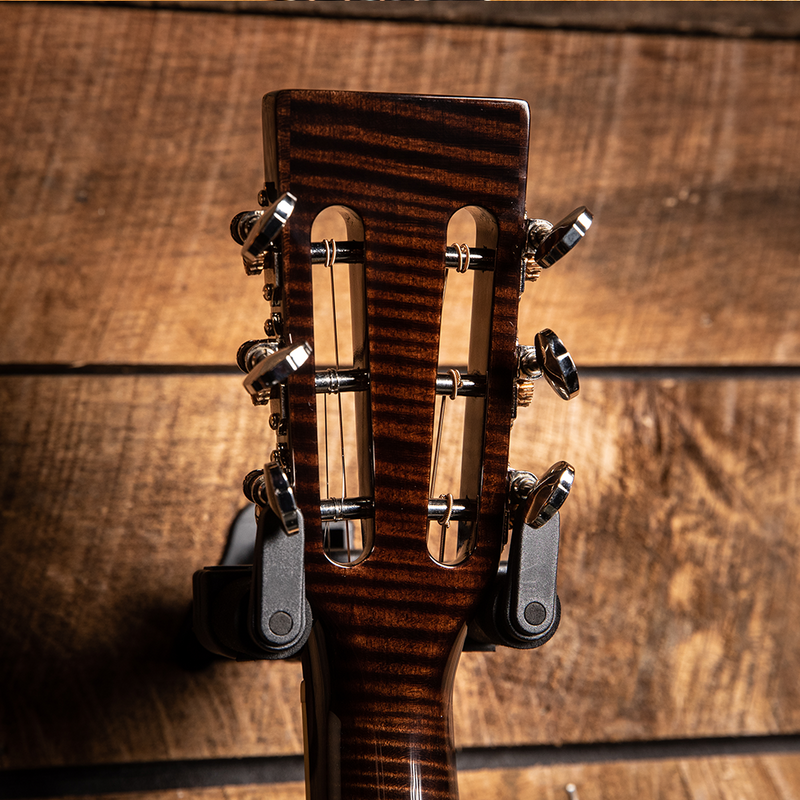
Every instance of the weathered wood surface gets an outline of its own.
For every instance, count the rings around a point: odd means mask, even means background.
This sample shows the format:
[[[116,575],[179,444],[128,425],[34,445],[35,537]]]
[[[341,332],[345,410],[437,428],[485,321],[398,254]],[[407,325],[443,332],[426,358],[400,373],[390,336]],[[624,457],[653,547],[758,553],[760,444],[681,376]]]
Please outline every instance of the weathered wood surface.
[[[308,87],[519,97],[531,102],[533,127],[528,204],[531,215],[556,217],[583,201],[595,211],[597,224],[579,253],[545,276],[535,301],[526,297],[521,330],[528,337],[545,324],[557,329],[583,364],[797,364],[800,353],[795,311],[800,304],[800,225],[800,43],[573,32],[227,15],[117,7],[11,4],[4,6],[0,38],[0,171],[2,178],[0,301],[0,360],[17,362],[228,363],[243,337],[257,333],[263,309],[257,291],[242,291],[234,246],[226,236],[229,217],[253,202],[261,181],[260,95],[271,89]]]
[[[484,798],[495,800],[570,800],[564,787],[571,782],[577,789],[575,800],[727,800],[732,797],[741,800],[792,800],[800,789],[800,761],[793,755],[778,756],[724,757],[652,761],[565,765],[514,770],[486,770],[460,773],[461,800],[480,800]]]
[[[266,309],[257,286],[243,277],[226,227],[232,214],[252,204],[261,180],[260,96],[271,88],[311,87],[522,97],[531,103],[534,127],[528,201],[531,214],[554,217],[585,201],[598,221],[580,250],[524,294],[522,340],[546,325],[557,329],[582,365],[799,364],[800,43],[222,15],[115,7],[9,4],[0,7],[0,363],[230,364],[239,342],[258,333]],[[565,612],[560,635],[538,653],[465,654],[455,684],[456,733],[459,746],[608,741],[792,732],[800,731],[798,529],[800,388],[792,381],[585,381],[581,398],[565,407],[543,387],[514,429],[512,466],[537,471],[564,457],[578,466],[578,483],[564,514],[560,590]],[[200,675],[180,671],[168,651],[190,595],[191,571],[217,560],[228,523],[242,502],[238,483],[272,446],[262,414],[251,408],[235,376],[7,377],[0,378],[0,605],[0,767],[17,767],[296,753],[302,749],[297,664],[221,664]],[[564,796],[563,783],[576,782],[580,798],[795,797],[800,783],[796,756],[764,756],[542,768],[531,771],[461,774],[463,797]],[[301,797],[296,786],[191,790],[193,797]]]
[[[212,9],[221,12],[340,18],[385,19],[422,22],[447,22],[460,24],[501,25],[605,31],[639,31],[705,34],[742,37],[763,36],[774,38],[790,38],[800,33],[800,8],[795,2],[785,2],[767,11],[757,2],[728,2],[724,0],[684,3],[606,2],[550,2],[543,0],[538,2],[478,3],[461,0],[434,4],[390,3],[300,3],[292,5],[266,0],[134,0],[130,5],[153,8]]]
[[[714,757],[617,762],[606,764],[578,764],[509,769],[464,771],[459,774],[460,800],[569,800],[565,787],[570,783],[576,787],[576,800],[750,800],[794,800],[800,792],[800,760],[794,755],[764,755],[760,756]],[[272,800],[302,800],[305,796],[303,783],[284,783],[265,786],[230,786],[216,788],[87,796],[76,800],[166,800],[254,800],[268,797]]]
[[[565,615],[558,636],[539,651],[464,654],[455,680],[455,727],[458,746],[607,741],[793,732],[800,728],[800,640],[794,623],[800,613],[797,492],[799,388],[791,381],[636,382],[588,380],[580,401],[565,405],[544,389],[514,428],[511,464],[536,471],[563,457],[579,465],[577,484],[564,514],[559,587]],[[205,673],[184,673],[169,661],[170,644],[190,597],[192,570],[216,562],[229,521],[240,506],[239,480],[270,448],[263,415],[249,405],[237,378],[205,376],[17,377],[0,379],[2,522],[0,553],[2,766],[6,767],[297,753],[302,747],[297,664],[218,663]]]

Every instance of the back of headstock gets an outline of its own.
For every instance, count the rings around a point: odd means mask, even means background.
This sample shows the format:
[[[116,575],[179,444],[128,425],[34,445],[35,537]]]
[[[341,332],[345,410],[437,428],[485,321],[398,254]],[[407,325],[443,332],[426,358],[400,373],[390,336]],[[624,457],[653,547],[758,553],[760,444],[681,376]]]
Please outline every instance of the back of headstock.
[[[530,399],[530,381],[543,374],[566,400],[577,392],[577,374],[559,339],[544,330],[530,349],[517,343],[517,308],[524,286],[581,238],[592,218],[583,208],[555,226],[524,218],[529,110],[521,101],[285,90],[265,97],[265,212],[240,215],[233,221],[249,273],[263,272],[270,309],[265,338],[245,343],[239,357],[253,401],[268,404],[277,444],[266,470],[249,475],[246,488],[261,514],[252,568],[205,569],[195,575],[196,628],[203,644],[221,654],[238,658],[303,656],[308,782],[311,798],[456,798],[451,725],[452,680],[466,637],[473,647],[535,647],[552,637],[560,618],[555,588],[559,507],[571,487],[572,469],[558,464],[542,479],[508,470],[509,435],[517,407]],[[348,270],[352,327],[352,364],[317,364],[315,356],[323,343],[315,324],[313,263],[322,260],[329,271]],[[356,421],[357,479],[337,492],[320,482],[320,401],[353,392]],[[433,496],[437,397],[464,397],[465,409],[460,486],[443,497]],[[438,355],[445,282],[456,280],[474,272],[467,369],[443,369]],[[347,240],[311,241],[315,219],[332,205],[342,210]],[[448,221],[464,206],[472,210],[477,235],[472,247],[447,242]],[[454,525],[455,555],[445,559],[430,548],[429,522]],[[358,548],[341,558],[331,547],[331,522],[359,528]],[[512,522],[512,552],[507,572],[497,567]]]

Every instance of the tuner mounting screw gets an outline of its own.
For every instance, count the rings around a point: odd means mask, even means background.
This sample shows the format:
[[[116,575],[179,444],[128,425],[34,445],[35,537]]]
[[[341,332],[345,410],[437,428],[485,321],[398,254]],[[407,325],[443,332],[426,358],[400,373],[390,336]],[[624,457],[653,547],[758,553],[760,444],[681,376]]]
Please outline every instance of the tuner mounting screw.
[[[280,312],[273,312],[269,318],[264,322],[264,330],[266,335],[272,338],[281,336],[283,324],[282,316]]]

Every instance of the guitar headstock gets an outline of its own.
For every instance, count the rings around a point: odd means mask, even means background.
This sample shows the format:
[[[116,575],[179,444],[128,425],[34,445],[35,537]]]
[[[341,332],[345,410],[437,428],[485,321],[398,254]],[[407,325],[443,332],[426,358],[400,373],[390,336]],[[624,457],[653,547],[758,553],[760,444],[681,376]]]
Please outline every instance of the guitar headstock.
[[[264,98],[266,184],[259,199],[264,210],[239,214],[232,223],[249,274],[264,274],[264,295],[270,305],[263,339],[246,341],[238,355],[253,402],[266,405],[277,442],[265,470],[251,473],[245,485],[261,516],[248,593],[243,567],[235,591],[212,568],[196,575],[197,628],[203,642],[218,653],[241,658],[303,654],[309,739],[307,745],[313,798],[375,794],[382,797],[455,796],[449,707],[454,669],[466,638],[473,648],[536,647],[554,634],[560,616],[555,587],[559,508],[571,486],[573,470],[562,461],[541,478],[508,469],[509,436],[517,408],[530,402],[531,382],[543,375],[565,400],[578,393],[577,372],[560,340],[546,329],[529,348],[517,342],[517,309],[524,287],[571,248],[591,224],[591,214],[581,208],[556,225],[524,217],[530,113],[522,101],[301,90],[272,93]],[[467,343],[465,363],[454,364],[440,351],[443,304],[468,281],[472,285],[470,319],[456,320]],[[439,445],[448,409],[460,406],[463,417],[459,476],[438,473]],[[447,225],[464,208],[474,221],[471,241],[450,241]],[[239,609],[240,632],[215,633],[214,608]],[[320,221],[333,212],[341,234],[316,237]],[[513,527],[508,571],[498,567],[509,529]]]

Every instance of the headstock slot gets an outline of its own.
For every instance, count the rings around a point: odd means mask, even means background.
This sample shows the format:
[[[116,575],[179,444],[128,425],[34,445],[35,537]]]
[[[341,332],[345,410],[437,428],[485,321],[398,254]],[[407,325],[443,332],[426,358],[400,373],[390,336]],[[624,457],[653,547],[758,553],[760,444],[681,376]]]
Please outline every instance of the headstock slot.
[[[371,517],[345,517],[342,509],[351,497],[371,497],[373,480],[369,415],[369,389],[366,339],[364,254],[364,222],[356,212],[344,206],[329,206],[318,213],[311,227],[312,288],[317,365],[330,364],[329,369],[318,369],[315,382],[317,397],[317,431],[320,493],[320,507],[329,511],[322,520],[323,549],[332,562],[348,566],[354,565],[367,556],[372,547],[374,526]],[[340,260],[340,242],[346,242],[345,260]]]
[[[457,210],[448,220],[445,282],[440,325],[438,383],[444,384],[443,376],[449,376],[449,385],[457,390],[451,394],[440,394],[437,402],[431,468],[431,499],[442,499],[449,503],[443,518],[430,520],[428,527],[428,550],[432,558],[442,564],[455,565],[468,556],[475,544],[475,518],[456,521],[450,512],[453,500],[478,502],[481,484],[481,459],[474,456],[482,451],[488,350],[491,333],[491,309],[487,315],[484,302],[475,307],[475,285],[493,287],[494,249],[497,243],[497,226],[493,216],[486,210],[477,206],[467,206]],[[465,320],[463,310],[468,307],[472,309],[470,320]],[[458,254],[454,260],[451,251]]]

